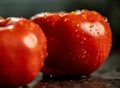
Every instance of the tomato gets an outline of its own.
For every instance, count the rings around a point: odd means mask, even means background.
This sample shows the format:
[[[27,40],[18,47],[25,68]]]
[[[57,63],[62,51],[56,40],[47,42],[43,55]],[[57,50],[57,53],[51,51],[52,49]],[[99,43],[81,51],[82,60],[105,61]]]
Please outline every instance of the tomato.
[[[47,41],[45,36],[42,30],[38,25],[31,21],[24,18],[14,17],[9,17],[11,18],[3,19],[5,18],[0,18],[0,86],[22,86],[26,85],[35,79],[42,67],[43,67],[45,59],[47,55],[47,50],[46,52],[47,45]]]
[[[33,21],[39,25],[43,30],[48,40],[48,57],[47,57],[45,62],[45,66],[42,70],[44,74],[55,75],[61,74],[68,75],[77,75],[79,76],[88,75],[97,70],[105,61],[109,55],[112,44],[112,34],[110,26],[106,18],[99,13],[100,12],[85,10],[81,10],[83,11],[74,11],[60,16],[60,13],[58,13],[59,19],[58,19],[54,21],[53,22],[53,18],[56,19],[56,14],[51,16],[52,15],[46,15],[34,17]],[[43,22],[43,20],[39,20],[44,18],[44,24],[42,24]],[[51,18],[52,20],[48,20],[50,21],[47,20]],[[52,25],[54,22],[54,26]],[[50,69],[45,69],[48,68]],[[58,73],[55,72],[57,71]],[[50,70],[51,68],[51,72]],[[59,72],[60,70],[60,74]]]

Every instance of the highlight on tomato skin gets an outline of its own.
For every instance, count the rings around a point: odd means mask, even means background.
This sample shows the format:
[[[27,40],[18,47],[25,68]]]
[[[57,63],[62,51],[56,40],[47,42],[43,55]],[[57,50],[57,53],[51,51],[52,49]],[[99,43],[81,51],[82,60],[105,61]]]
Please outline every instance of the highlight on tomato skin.
[[[47,40],[45,35],[42,30],[38,25],[31,21],[27,19],[18,17],[11,17],[4,19],[5,18],[0,18],[0,86],[24,86],[33,81],[41,70],[42,66],[43,67],[45,59],[47,55]]]
[[[108,21],[107,23],[107,21],[106,17],[102,16],[99,12],[95,11],[85,10],[80,10],[82,11],[77,10],[77,11],[68,12],[61,16],[59,11],[57,14],[52,13],[52,15],[47,14],[37,15],[32,16],[32,18],[31,20],[36,23],[41,27],[45,34],[47,38],[48,42],[48,56],[45,61],[45,65],[42,70],[42,72],[46,75],[80,75],[78,76],[88,75],[97,70],[105,61],[109,55],[111,49],[112,43],[112,35],[111,28]]]

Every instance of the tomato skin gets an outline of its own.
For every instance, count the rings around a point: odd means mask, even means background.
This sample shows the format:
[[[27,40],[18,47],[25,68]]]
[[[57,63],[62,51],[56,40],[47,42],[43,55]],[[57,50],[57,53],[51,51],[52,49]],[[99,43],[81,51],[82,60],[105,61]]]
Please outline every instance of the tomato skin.
[[[12,17],[2,21],[0,21],[0,24],[2,24],[0,27],[0,86],[21,86],[26,85],[35,79],[42,67],[43,67],[45,58],[47,54],[46,48],[47,46],[46,42],[47,42],[46,38],[43,32],[39,26],[31,21],[28,20],[23,18],[16,18]],[[3,27],[3,23],[6,23],[4,25]],[[6,21],[7,21],[8,21],[7,24]]]
[[[61,42],[60,50],[54,59],[52,58],[54,57],[50,57],[50,59],[47,59],[46,62],[48,66],[49,67],[59,69],[64,71],[68,75],[88,75],[97,70],[104,62],[107,58],[109,54],[112,42],[112,36],[111,29],[109,25],[105,20],[99,13],[88,11],[84,11],[80,14],[72,14],[64,16],[59,22],[58,20],[58,25],[56,29],[59,30],[59,35],[57,36],[61,36],[57,39]],[[50,62],[51,58],[54,62],[55,64],[52,62]],[[93,27],[90,26],[95,26]],[[57,65],[60,64],[59,66]]]
[[[58,38],[55,36],[57,36],[57,32],[55,32],[59,30],[56,30],[56,27],[57,21],[61,19],[61,17],[64,17],[62,16],[69,14],[65,12],[51,13],[53,12],[43,12],[45,13],[41,13],[34,15],[35,16],[31,17],[31,20],[39,25],[43,30],[47,38],[47,51],[49,55],[47,56],[52,57],[53,57],[58,54],[56,53],[59,52],[58,47],[60,46],[59,43],[60,45]],[[42,68],[42,73],[43,71],[44,75],[52,75],[50,74],[55,75],[59,75],[64,74],[64,72],[58,69],[50,68],[50,67],[46,65]],[[54,61],[49,61],[51,62],[49,63],[53,62],[54,65]],[[46,61],[45,59],[45,65],[46,63],[47,59]]]
[[[106,19],[102,15],[95,11],[84,10],[80,11],[74,11],[70,13],[60,17],[58,20],[54,21],[54,27],[49,23],[52,23],[53,21],[52,19],[48,24],[47,22],[48,18],[52,17],[50,16],[46,16],[45,19],[43,18],[45,17],[36,17],[33,21],[40,25],[42,28],[47,37],[48,41],[48,56],[46,59],[45,63],[45,67],[42,69],[43,73],[51,75],[56,75],[61,74],[68,75],[78,75],[82,76],[84,75],[88,75],[95,71],[104,63],[108,56],[109,55],[112,44],[112,34],[110,26]],[[43,21],[38,19],[44,19],[46,22],[46,25],[42,24]],[[52,28],[48,27],[48,25],[51,25]],[[47,27],[45,29],[43,26],[43,25]],[[58,73],[55,72],[57,71]],[[46,69],[47,67],[47,71]],[[50,70],[51,68],[51,72]]]

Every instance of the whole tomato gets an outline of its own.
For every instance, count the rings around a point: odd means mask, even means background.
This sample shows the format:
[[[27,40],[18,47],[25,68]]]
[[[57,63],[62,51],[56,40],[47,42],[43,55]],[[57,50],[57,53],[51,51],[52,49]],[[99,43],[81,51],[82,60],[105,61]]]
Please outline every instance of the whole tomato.
[[[43,67],[45,58],[47,54],[46,48],[47,46],[46,42],[47,42],[46,38],[43,32],[39,26],[31,21],[24,18],[14,17],[9,17],[11,18],[3,19],[5,18],[0,18],[0,86],[22,86],[26,85],[35,79],[42,67]]]
[[[53,18],[56,19],[56,16],[52,15],[36,16],[37,17],[33,16],[32,19],[32,20],[41,26],[44,32],[47,37],[48,41],[48,56],[46,59],[44,68],[42,70],[44,74],[55,75],[59,74],[72,75],[80,75],[78,76],[88,75],[95,71],[104,63],[108,56],[109,55],[112,44],[112,34],[110,26],[106,18],[99,13],[100,12],[85,10],[81,10],[83,11],[74,11],[63,15],[61,16],[58,12],[59,19],[58,19],[54,21]],[[46,24],[42,24],[43,22],[41,19],[44,19],[44,22]],[[52,18],[52,20],[49,19]],[[53,25],[54,23],[54,27]]]

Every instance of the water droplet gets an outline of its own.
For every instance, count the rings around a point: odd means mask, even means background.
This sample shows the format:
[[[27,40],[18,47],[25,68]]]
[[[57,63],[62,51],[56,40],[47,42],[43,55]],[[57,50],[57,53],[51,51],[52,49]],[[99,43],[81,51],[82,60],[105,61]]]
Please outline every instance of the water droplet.
[[[77,11],[72,11],[71,13],[76,15],[77,14],[81,14],[82,11],[80,10],[75,10]]]
[[[82,47],[82,51],[85,51],[84,47],[83,49]]]
[[[108,20],[107,16],[105,19],[105,22],[109,21]]]
[[[89,27],[89,28],[93,28],[94,26],[92,23]]]
[[[85,34],[85,32],[82,32],[82,34]]]
[[[55,23],[52,23],[52,25],[55,25]]]
[[[84,40],[84,41],[88,39],[86,37],[82,39]]]
[[[66,22],[70,19],[66,18],[65,17],[64,22]]]
[[[87,18],[86,15],[83,14],[82,16],[85,20]]]
[[[77,28],[75,31],[76,32],[78,32]]]
[[[62,17],[68,14],[69,13],[67,13],[64,11],[63,11],[59,13],[59,16]]]
[[[98,35],[101,33],[97,32]]]
[[[79,35],[75,36],[78,38],[81,36]]]
[[[80,27],[80,24],[75,25],[78,27]]]
[[[96,11],[92,11],[92,13],[97,14],[97,12]]]
[[[82,55],[82,58],[86,57],[84,56],[86,55]]]
[[[86,49],[83,53],[84,54],[88,53],[87,52]]]
[[[83,42],[85,41],[81,41],[81,44],[85,43]]]

